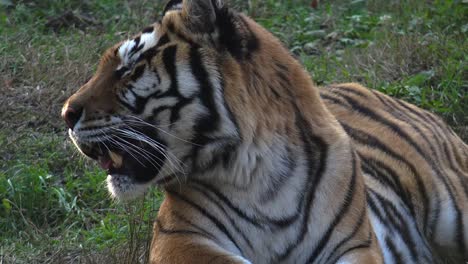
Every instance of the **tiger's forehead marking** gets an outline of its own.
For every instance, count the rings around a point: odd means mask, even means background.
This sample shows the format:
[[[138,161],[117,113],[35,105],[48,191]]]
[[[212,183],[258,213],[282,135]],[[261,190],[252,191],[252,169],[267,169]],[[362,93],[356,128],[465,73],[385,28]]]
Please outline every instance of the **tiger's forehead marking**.
[[[156,45],[158,41],[159,37],[157,33],[156,28],[154,26],[144,30],[141,35],[133,39],[129,39],[122,43],[118,50],[118,55],[121,59],[121,63],[116,70],[120,70],[124,67],[130,68],[139,58],[143,53]]]

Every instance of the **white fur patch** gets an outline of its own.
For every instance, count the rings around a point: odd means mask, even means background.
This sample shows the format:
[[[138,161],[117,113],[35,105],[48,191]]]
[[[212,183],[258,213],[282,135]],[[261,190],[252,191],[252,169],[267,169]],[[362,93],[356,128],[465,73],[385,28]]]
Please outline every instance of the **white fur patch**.
[[[192,97],[199,89],[199,84],[195,79],[192,73],[190,66],[186,63],[179,63],[177,66],[177,78],[180,85],[179,85],[178,89],[181,94],[186,98]]]
[[[175,9],[182,9],[183,7],[183,3],[180,3],[176,5],[172,8]]]
[[[128,201],[143,196],[148,189],[151,185],[150,183],[144,184],[138,184],[134,183],[132,179],[125,175],[108,175],[106,180],[107,182],[107,187],[112,197],[117,199],[121,201]]]
[[[447,198],[447,199],[441,201],[441,209],[439,217],[438,225],[435,231],[436,239],[437,242],[442,245],[449,245],[456,246],[454,243],[455,239],[456,217],[453,201]]]
[[[126,41],[120,46],[118,50],[118,54],[122,62],[117,69],[118,70],[122,68],[122,67],[126,67],[130,68],[138,59],[142,53],[153,47],[157,44],[158,38],[156,30],[152,30],[154,31],[148,33],[144,33],[139,37]]]
[[[155,92],[156,87],[159,85],[159,80],[156,73],[153,71],[146,69],[142,75],[139,79],[135,81],[130,83],[134,88],[132,91],[136,94],[141,97],[148,97]]]

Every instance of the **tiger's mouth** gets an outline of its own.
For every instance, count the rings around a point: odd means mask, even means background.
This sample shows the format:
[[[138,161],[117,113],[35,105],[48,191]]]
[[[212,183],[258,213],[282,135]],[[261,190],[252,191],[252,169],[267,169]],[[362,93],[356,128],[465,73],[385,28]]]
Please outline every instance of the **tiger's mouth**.
[[[158,175],[165,161],[166,157],[164,153],[166,147],[163,142],[158,141],[159,148],[157,151],[147,143],[140,141],[126,139],[126,144],[124,145],[121,143],[116,146],[116,139],[109,138],[108,140],[94,143],[81,143],[75,142],[76,145],[84,155],[98,162],[99,166],[106,171],[110,178],[116,179],[124,177],[128,183],[139,184],[143,184],[151,181]]]

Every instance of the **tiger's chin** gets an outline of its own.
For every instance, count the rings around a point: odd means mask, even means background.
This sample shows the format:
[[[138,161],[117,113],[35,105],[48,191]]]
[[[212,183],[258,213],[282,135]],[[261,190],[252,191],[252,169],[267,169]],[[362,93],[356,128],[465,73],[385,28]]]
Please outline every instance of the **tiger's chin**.
[[[109,151],[108,153],[98,157],[98,161],[102,169],[106,170],[108,175],[106,180],[108,189],[112,197],[120,201],[129,201],[143,196],[147,191],[159,173],[160,167],[156,167],[152,165],[145,164],[142,160],[138,160],[131,156],[123,152],[117,153],[113,151]]]
[[[108,190],[112,197],[120,201],[130,201],[141,197],[145,195],[151,186],[162,187],[169,186],[176,183],[180,183],[181,175],[171,174],[167,176],[155,177],[151,180],[147,182],[140,182],[135,180],[135,176],[132,176],[124,174],[113,173],[108,175],[106,181]]]
[[[143,196],[152,185],[162,185],[167,182],[167,179],[162,181],[157,180],[165,162],[166,155],[161,151],[157,152],[153,151],[148,145],[137,141],[132,142],[132,146],[138,147],[139,152],[131,152],[127,149],[114,147],[108,142],[82,143],[77,140],[73,140],[78,149],[86,156],[96,161],[99,165],[108,175],[106,180],[108,189],[112,197],[120,201],[128,201]],[[141,155],[142,152],[147,155]]]
[[[108,152],[98,156],[97,160],[102,169],[106,170],[108,175],[106,180],[108,189],[112,197],[120,201],[129,201],[143,196],[154,182],[160,172],[162,165],[157,166],[153,163],[146,163],[144,159],[138,159],[133,155],[122,151],[118,152],[114,150],[109,150]]]
[[[130,201],[136,199],[145,195],[149,188],[153,184],[149,183],[140,183],[136,182],[133,178],[127,175],[119,174],[109,174],[106,179],[107,185],[108,190],[112,197],[120,201]]]

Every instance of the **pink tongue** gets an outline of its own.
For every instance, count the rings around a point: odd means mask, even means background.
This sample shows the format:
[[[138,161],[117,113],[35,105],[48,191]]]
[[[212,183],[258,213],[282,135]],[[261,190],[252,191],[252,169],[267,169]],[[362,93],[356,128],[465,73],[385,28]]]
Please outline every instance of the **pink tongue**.
[[[112,160],[104,158],[105,157],[100,157],[99,159],[99,163],[101,167],[101,168],[106,170],[111,168],[112,164]]]

